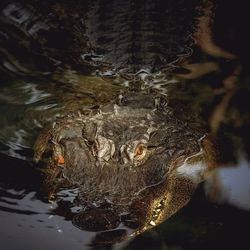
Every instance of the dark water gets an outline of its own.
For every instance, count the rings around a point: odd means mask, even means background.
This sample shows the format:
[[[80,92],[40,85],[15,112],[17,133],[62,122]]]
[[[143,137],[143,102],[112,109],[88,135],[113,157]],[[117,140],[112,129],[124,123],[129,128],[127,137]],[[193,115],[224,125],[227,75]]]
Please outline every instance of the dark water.
[[[197,8],[203,1],[122,1],[100,1],[74,1],[74,3],[50,1],[43,3],[36,1],[26,1],[21,4],[14,1],[1,1],[0,8],[0,158],[1,165],[0,184],[0,249],[6,250],[27,249],[110,249],[216,249],[229,248],[240,249],[249,245],[248,236],[250,201],[249,169],[250,139],[248,130],[250,122],[249,115],[250,94],[249,85],[249,60],[250,50],[246,27],[249,22],[248,14],[243,2],[229,3],[218,1],[211,15],[212,20],[212,43],[206,33],[199,39],[192,38],[198,25],[197,21],[202,14]],[[201,116],[204,123],[218,138],[222,153],[222,165],[230,168],[219,170],[203,185],[198,189],[190,203],[167,221],[146,233],[114,245],[108,244],[100,245],[103,234],[80,230],[73,225],[68,215],[69,204],[74,196],[74,190],[67,190],[62,195],[62,205],[47,200],[42,187],[42,174],[32,165],[33,145],[42,128],[64,113],[105,103],[113,99],[129,84],[139,83],[158,89],[163,94],[169,96],[173,104],[180,108],[178,115],[188,120],[188,112],[195,112]]]

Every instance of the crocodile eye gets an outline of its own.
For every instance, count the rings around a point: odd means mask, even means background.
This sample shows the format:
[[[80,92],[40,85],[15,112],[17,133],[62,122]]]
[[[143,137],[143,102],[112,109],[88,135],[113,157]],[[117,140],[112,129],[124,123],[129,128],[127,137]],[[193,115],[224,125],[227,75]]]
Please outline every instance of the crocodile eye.
[[[58,144],[54,144],[53,147],[53,157],[56,163],[60,165],[63,164],[65,164],[65,160],[63,155],[63,151],[60,145]]]
[[[145,156],[147,151],[147,146],[144,144],[141,143],[137,145],[134,151],[135,158],[138,160],[142,160]]]

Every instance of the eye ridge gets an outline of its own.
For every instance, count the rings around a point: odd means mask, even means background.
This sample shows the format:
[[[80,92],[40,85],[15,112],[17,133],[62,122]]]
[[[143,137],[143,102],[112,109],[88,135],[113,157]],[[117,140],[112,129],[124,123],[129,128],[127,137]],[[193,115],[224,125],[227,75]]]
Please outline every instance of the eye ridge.
[[[98,151],[100,148],[100,142],[99,144],[98,140],[96,140],[92,143],[91,148],[91,149],[93,156],[97,156]]]
[[[103,160],[107,161],[112,158],[115,152],[115,146],[112,140],[108,139],[107,138],[102,136],[98,136],[95,140],[92,146],[91,147],[92,154],[99,159],[103,159]]]

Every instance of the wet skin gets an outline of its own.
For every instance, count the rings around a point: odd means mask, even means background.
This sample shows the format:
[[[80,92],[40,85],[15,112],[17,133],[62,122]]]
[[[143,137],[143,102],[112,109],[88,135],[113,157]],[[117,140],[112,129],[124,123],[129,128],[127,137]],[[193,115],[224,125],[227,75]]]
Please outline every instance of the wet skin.
[[[153,96],[146,93],[130,92],[126,95],[120,95],[115,102],[97,109],[80,112],[66,116],[57,120],[50,129],[45,130],[38,139],[35,148],[35,154],[34,158],[36,162],[43,162],[46,170],[45,186],[50,196],[54,196],[60,188],[69,187],[78,187],[78,193],[76,198],[77,204],[82,209],[79,213],[72,215],[73,223],[82,229],[92,231],[103,231],[117,228],[122,221],[125,226],[133,229],[134,234],[142,232],[158,224],[172,215],[188,202],[197,186],[204,178],[207,168],[207,155],[201,145],[204,131],[191,127],[186,123],[177,119],[172,109],[164,102],[159,102]]]

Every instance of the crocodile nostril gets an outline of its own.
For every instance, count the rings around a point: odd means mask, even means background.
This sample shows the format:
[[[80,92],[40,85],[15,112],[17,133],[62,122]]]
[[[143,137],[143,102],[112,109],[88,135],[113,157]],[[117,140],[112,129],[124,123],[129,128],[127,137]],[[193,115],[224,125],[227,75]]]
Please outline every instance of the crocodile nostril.
[[[100,208],[93,208],[79,213],[73,217],[72,223],[77,227],[83,230],[85,230],[95,232],[109,230],[116,228],[120,223],[120,218],[118,215],[111,211]]]

